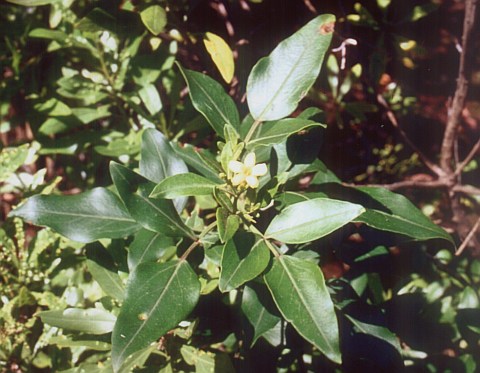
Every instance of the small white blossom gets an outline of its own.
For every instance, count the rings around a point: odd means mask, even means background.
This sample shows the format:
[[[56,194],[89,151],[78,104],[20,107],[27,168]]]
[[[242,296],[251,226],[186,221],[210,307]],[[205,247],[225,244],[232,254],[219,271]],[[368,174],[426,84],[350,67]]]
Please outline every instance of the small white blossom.
[[[234,186],[245,184],[251,188],[257,188],[259,184],[258,177],[267,174],[267,166],[263,163],[259,164],[255,164],[256,160],[255,153],[251,152],[245,158],[243,163],[239,161],[230,161],[228,167],[234,174],[231,181]]]

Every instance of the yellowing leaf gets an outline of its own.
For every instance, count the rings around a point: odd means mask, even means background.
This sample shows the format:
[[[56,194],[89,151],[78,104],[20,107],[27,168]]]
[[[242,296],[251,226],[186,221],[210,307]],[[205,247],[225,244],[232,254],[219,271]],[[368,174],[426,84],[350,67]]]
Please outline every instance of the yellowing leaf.
[[[203,41],[208,52],[223,78],[228,84],[232,81],[234,73],[234,65],[233,54],[230,48],[226,42],[219,36],[213,33],[207,32]]]

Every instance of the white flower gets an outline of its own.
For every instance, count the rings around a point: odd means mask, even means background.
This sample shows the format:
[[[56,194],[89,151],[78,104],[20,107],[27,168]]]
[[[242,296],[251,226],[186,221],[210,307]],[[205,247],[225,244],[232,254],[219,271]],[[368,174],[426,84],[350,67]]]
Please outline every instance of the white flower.
[[[235,174],[231,179],[232,184],[235,186],[243,184],[247,185],[251,188],[257,188],[259,184],[258,177],[267,174],[267,166],[263,163],[259,164],[255,164],[256,160],[255,153],[251,152],[245,158],[243,163],[238,161],[230,161],[228,166],[229,170]]]

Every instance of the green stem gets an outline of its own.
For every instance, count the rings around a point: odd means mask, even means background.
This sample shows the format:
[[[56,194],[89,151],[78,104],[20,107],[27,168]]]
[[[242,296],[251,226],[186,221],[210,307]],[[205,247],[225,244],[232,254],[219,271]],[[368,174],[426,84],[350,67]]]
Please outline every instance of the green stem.
[[[253,135],[257,129],[258,127],[262,122],[259,120],[255,120],[245,138],[244,142],[247,143],[250,141]]]
[[[280,253],[278,251],[270,241],[265,237],[263,233],[262,233],[253,225],[249,225],[249,229],[255,234],[256,234],[260,235],[268,247],[275,257],[279,257],[280,255]]]
[[[275,257],[279,258],[281,254],[278,251],[275,247],[267,238],[263,237],[263,239],[266,244]]]

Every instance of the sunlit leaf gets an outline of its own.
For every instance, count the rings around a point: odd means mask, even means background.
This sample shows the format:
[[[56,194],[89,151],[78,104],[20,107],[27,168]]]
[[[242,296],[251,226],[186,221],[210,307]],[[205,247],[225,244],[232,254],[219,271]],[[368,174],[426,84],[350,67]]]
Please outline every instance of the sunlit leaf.
[[[291,323],[302,336],[316,347],[331,360],[337,363],[341,363],[341,354],[339,346],[339,333],[338,324],[333,305],[321,270],[316,264],[310,261],[288,256],[275,257],[273,265],[265,276],[266,283],[278,308],[286,320]]]
[[[281,213],[272,220],[265,233],[266,237],[274,238],[285,243],[303,243],[315,240],[324,236],[332,232],[350,222],[366,210],[362,206],[342,201],[324,198],[317,198],[293,204],[284,209]]]
[[[145,26],[150,32],[156,36],[160,34],[163,30],[167,23],[167,15],[165,11],[161,6],[157,5],[152,5],[140,12],[141,19]]]
[[[10,216],[20,217],[34,224],[50,227],[70,239],[81,242],[91,242],[101,238],[119,238],[128,236],[139,229],[139,225],[130,215],[116,195],[104,188],[95,188],[90,191],[75,195],[64,196],[50,195],[37,195],[30,198],[22,205],[11,212]]]
[[[234,63],[233,54],[230,48],[226,42],[219,36],[211,32],[207,32],[203,41],[205,46],[213,61],[217,67],[223,78],[229,84],[233,78],[234,72]]]
[[[102,334],[109,333],[113,329],[116,319],[114,315],[104,310],[93,308],[89,309],[69,308],[62,311],[43,311],[35,314],[41,318],[43,322],[56,327],[93,334]]]
[[[299,102],[306,94],[317,78],[326,52],[330,44],[333,33],[335,17],[329,14],[324,14],[315,18],[290,37],[281,42],[270,55],[259,60],[250,73],[247,84],[247,99],[250,112],[257,121],[266,121],[284,118],[295,110]]]
[[[231,125],[235,128],[238,128],[240,122],[239,115],[235,104],[230,96],[226,93],[221,85],[211,78],[204,74],[183,68],[178,65],[187,83],[191,99],[195,109],[201,113],[207,120],[212,127],[219,136],[223,137],[224,133],[223,126],[227,123]]]

